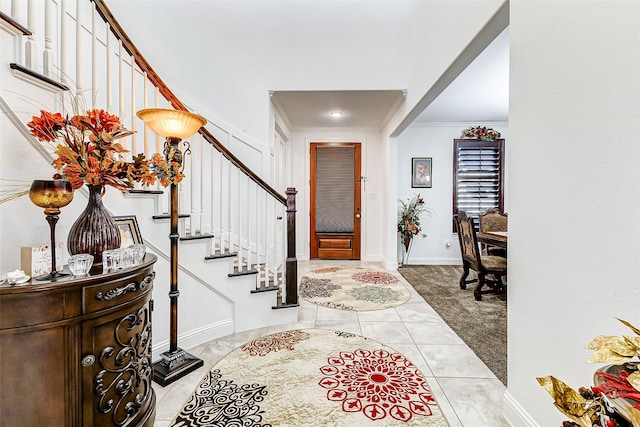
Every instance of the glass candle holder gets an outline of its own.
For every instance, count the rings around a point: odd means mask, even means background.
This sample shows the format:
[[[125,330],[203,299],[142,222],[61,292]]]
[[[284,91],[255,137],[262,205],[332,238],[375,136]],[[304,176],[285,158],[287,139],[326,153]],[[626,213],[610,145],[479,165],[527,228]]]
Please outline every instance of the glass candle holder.
[[[122,260],[122,251],[119,249],[115,249],[111,250],[107,250],[103,251],[102,256],[103,264],[102,262],[103,268],[103,273],[114,272],[112,271],[117,271],[122,263],[121,258]]]
[[[69,269],[74,276],[78,276],[87,275],[91,269],[94,257],[89,254],[77,254],[71,256],[68,260],[68,265]]]
[[[130,246],[130,247],[133,253],[133,265],[137,265],[141,264],[143,259],[144,259],[146,252],[146,248],[144,244],[134,244]]]

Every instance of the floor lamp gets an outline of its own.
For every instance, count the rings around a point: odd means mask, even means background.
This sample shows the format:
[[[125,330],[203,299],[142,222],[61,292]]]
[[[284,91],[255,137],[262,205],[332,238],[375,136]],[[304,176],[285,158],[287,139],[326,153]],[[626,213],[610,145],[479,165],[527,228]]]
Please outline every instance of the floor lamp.
[[[203,361],[181,349],[177,346],[178,332],[177,322],[178,318],[178,242],[179,238],[178,227],[178,191],[176,183],[171,183],[170,188],[170,261],[170,347],[168,351],[161,354],[161,359],[153,364],[153,378],[160,386],[165,386],[179,379],[203,365]],[[180,147],[180,142],[196,133],[200,128],[206,124],[206,120],[200,116],[184,111],[156,108],[139,110],[136,115],[142,120],[157,134],[166,138],[164,145],[164,154],[167,162],[176,162],[182,171],[183,166],[182,161],[183,154]]]

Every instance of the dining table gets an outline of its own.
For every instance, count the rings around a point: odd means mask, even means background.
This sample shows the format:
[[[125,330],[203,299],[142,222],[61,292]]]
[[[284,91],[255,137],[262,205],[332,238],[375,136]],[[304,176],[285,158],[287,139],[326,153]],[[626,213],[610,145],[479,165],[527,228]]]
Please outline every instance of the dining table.
[[[490,245],[506,249],[507,247],[507,240],[508,232],[504,231],[487,231],[483,232],[477,232],[477,241],[483,244]]]

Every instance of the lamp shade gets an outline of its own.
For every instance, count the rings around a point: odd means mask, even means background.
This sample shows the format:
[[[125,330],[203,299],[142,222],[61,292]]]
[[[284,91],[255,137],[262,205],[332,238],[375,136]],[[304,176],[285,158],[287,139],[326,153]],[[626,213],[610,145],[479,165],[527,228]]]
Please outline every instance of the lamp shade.
[[[179,110],[156,108],[139,110],[136,115],[142,120],[156,133],[161,136],[170,137],[174,137],[182,139],[188,138],[194,134],[203,126],[207,123],[206,119],[198,115],[188,112]]]

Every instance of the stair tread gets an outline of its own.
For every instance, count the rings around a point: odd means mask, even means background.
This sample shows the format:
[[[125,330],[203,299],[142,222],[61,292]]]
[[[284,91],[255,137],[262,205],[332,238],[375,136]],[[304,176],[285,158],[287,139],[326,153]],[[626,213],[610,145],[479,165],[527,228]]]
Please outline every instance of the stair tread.
[[[279,287],[275,286],[270,286],[266,287],[260,287],[250,291],[250,293],[256,293],[269,292],[278,291],[279,289]]]
[[[272,309],[277,309],[292,308],[297,307],[300,305],[298,304],[289,304],[278,302],[279,303],[275,306],[272,306]]]
[[[14,70],[14,72],[20,73],[24,76],[26,76],[44,83],[58,90],[65,91],[69,91],[69,87],[65,85],[60,82],[33,70],[16,63],[10,63],[10,69]]]
[[[163,194],[165,193],[161,190],[152,190],[136,189],[127,190],[129,194]]]
[[[180,241],[184,241],[192,240],[207,239],[215,237],[211,234],[207,233],[201,233],[199,234],[188,234],[180,237]]]
[[[26,26],[22,25],[19,21],[8,15],[0,11],[0,19],[1,19],[6,22],[17,31],[17,34],[20,33],[23,35],[28,36],[33,35],[33,34]]]
[[[228,274],[228,277],[233,277],[249,275],[257,274],[259,272],[256,270],[239,270],[236,268],[234,268],[234,272]]]
[[[160,214],[158,215],[154,215],[153,214],[152,219],[170,219],[171,215],[169,214]],[[179,214],[178,217],[181,218],[189,218],[190,216],[190,214]]]
[[[237,256],[237,252],[228,252],[220,253],[220,251],[216,251],[215,253],[211,255],[205,256],[205,260],[217,259],[233,257]]]

